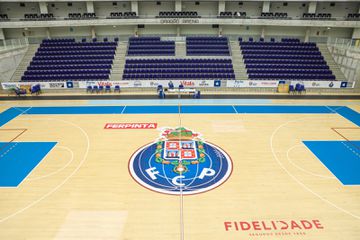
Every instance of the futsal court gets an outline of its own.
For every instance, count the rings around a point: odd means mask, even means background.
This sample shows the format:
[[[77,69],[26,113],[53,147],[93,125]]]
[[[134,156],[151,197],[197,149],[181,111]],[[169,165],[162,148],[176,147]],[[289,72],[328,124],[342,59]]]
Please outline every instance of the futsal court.
[[[126,240],[155,239],[161,240],[180,239],[308,239],[325,240],[335,239],[360,240],[360,101],[292,100],[183,100],[149,101],[121,100],[99,101],[24,101],[0,102],[0,239],[55,239],[59,240],[80,239],[122,239]]]

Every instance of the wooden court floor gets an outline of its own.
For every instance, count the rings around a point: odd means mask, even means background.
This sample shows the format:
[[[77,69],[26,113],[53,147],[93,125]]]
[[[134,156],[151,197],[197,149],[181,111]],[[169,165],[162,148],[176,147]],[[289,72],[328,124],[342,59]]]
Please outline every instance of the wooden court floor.
[[[360,132],[355,124],[337,114],[80,114],[37,114],[31,115],[21,114],[0,128],[0,142],[8,142],[15,138],[15,142],[58,142],[55,146],[29,174],[17,188],[0,188],[0,240],[27,239],[31,240],[54,239],[60,240],[79,239],[119,239],[130,240],[153,239],[160,240],[193,239],[277,239],[360,240],[360,185],[343,185],[321,161],[304,145],[303,141],[344,140],[344,136],[351,141],[360,140]],[[188,196],[163,194],[149,190],[137,183],[130,174],[128,168],[129,160],[137,149],[156,140],[161,133],[158,129],[104,129],[105,123],[157,123],[157,128],[182,126],[201,134],[205,140],[218,146],[230,156],[233,164],[231,176],[221,185],[207,192]],[[38,101],[34,102],[0,102],[0,113],[11,107],[51,106],[55,104],[60,106],[87,105],[82,101],[64,101],[52,102]],[[336,101],[327,104],[344,105],[360,113],[360,101]],[[297,101],[296,105],[324,104],[319,101]],[[295,104],[284,100],[272,104]],[[27,129],[20,136],[18,129]],[[332,128],[340,128],[339,134]],[[22,155],[32,154],[30,150]],[[10,129],[6,134],[2,129]]]

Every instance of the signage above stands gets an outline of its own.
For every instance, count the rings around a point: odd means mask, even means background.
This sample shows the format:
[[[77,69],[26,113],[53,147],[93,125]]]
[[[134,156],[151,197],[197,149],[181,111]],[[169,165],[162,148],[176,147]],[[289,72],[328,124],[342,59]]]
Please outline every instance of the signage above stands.
[[[160,19],[160,23],[163,24],[199,24],[200,22],[200,20],[196,18],[189,19],[181,18],[168,18],[164,19]]]

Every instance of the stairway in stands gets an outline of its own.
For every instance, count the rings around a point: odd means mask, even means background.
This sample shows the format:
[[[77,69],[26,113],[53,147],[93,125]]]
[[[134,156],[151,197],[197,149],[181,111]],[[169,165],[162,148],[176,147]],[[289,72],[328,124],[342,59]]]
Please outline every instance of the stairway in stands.
[[[124,71],[125,60],[127,49],[128,42],[119,42],[117,48],[115,52],[115,55],[113,63],[112,68],[110,79],[112,81],[117,81],[122,80],[123,71]]]
[[[233,67],[235,75],[235,79],[238,80],[249,80],[248,77],[244,62],[243,57],[240,50],[239,42],[237,41],[230,41],[231,54],[232,56]]]
[[[177,58],[182,58],[186,57],[186,42],[184,41],[179,41],[175,42],[175,54]]]
[[[27,51],[21,61],[14,73],[11,79],[11,81],[15,81],[17,82],[21,80],[21,78],[29,65],[36,52],[39,47],[39,44],[30,44],[28,47]]]
[[[321,53],[330,69],[333,73],[338,81],[347,81],[345,76],[342,72],[339,65],[336,63],[326,44],[317,44],[318,47],[321,52]]]

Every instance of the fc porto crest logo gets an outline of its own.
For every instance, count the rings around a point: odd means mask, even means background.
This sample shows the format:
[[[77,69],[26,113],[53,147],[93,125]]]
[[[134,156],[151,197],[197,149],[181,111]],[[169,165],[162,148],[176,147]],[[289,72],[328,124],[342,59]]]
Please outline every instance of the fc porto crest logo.
[[[157,140],[138,149],[132,156],[129,162],[129,170],[131,175],[138,183],[144,187],[157,192],[174,195],[186,195],[202,193],[218,187],[228,179],[232,171],[232,162],[227,153],[217,146],[204,140],[201,135],[183,127],[176,128],[165,128]]]

